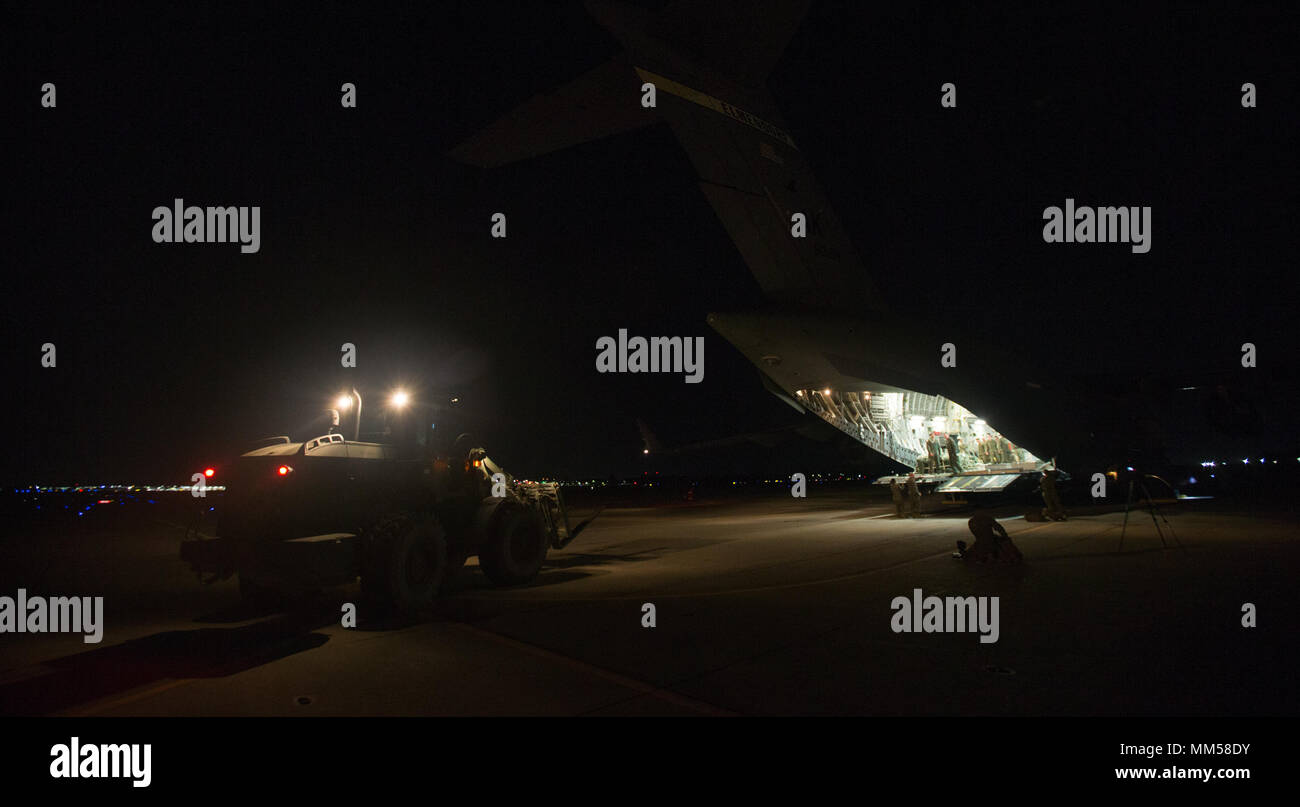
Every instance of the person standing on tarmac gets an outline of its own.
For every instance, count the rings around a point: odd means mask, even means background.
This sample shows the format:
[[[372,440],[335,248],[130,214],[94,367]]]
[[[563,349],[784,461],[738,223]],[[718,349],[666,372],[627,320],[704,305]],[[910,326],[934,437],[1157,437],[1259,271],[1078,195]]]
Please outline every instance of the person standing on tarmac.
[[[1057,469],[1044,470],[1040,486],[1045,506],[1044,516],[1049,519],[1057,521],[1065,521],[1066,517],[1062,507],[1056,485]]]
[[[905,510],[903,491],[896,478],[891,480],[890,485],[890,491],[896,513],[896,518],[904,518]]]
[[[918,517],[920,513],[920,506],[921,496],[914,473],[909,473],[907,483],[907,491],[910,507],[910,517]]]

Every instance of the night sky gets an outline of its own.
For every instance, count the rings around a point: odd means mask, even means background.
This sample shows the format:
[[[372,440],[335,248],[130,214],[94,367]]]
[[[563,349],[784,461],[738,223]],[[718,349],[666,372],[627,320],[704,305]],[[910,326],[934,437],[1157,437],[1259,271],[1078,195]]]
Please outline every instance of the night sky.
[[[703,321],[709,311],[751,308],[763,298],[701,191],[686,155],[663,124],[495,170],[463,166],[444,156],[454,145],[536,93],[557,87],[619,52],[616,42],[577,4],[445,4],[216,7],[96,5],[74,11],[38,4],[12,14],[3,37],[5,252],[6,483],[188,481],[190,472],[264,434],[296,435],[345,384],[356,384],[374,407],[393,384],[459,393],[485,446],[516,474],[591,477],[671,467],[640,456],[639,416],[669,444],[788,424],[801,417],[763,390],[756,370]],[[894,13],[815,3],[768,82],[788,124],[890,305],[915,321],[918,339],[940,343],[944,321],[985,322],[1003,346],[1061,372],[1165,373],[1238,370],[1241,342],[1259,345],[1261,373],[1293,374],[1297,192],[1297,21],[1285,2],[1226,12],[1079,6],[1032,15],[922,7]],[[1082,204],[1152,206],[1152,252],[1132,255],[1126,246],[1044,244],[1041,211],[1070,197]],[[704,384],[685,384],[679,375],[598,375],[594,343],[622,327],[635,334],[706,336]],[[261,252],[246,256],[233,244],[153,244],[151,210],[178,197],[197,205],[261,205]],[[759,473],[868,467],[867,449],[840,440],[707,457],[697,468]],[[489,238],[490,214],[508,214],[508,239]],[[958,108],[940,109],[939,86],[957,83]],[[358,345],[358,369],[339,367],[341,343]],[[357,84],[358,108],[340,108],[341,83]],[[1242,109],[1240,85],[1258,85],[1258,109]],[[57,109],[39,106],[41,84],[57,84]],[[57,344],[58,367],[40,367],[41,343]]]

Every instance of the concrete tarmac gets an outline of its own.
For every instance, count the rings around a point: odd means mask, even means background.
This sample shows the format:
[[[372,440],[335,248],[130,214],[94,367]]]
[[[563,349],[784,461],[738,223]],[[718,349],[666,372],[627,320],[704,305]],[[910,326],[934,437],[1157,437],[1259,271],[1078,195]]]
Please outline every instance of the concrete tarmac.
[[[1023,566],[977,567],[950,557],[957,539],[971,540],[964,512],[951,512],[928,498],[923,518],[897,520],[888,507],[841,493],[820,496],[814,487],[806,500],[781,495],[607,511],[567,550],[554,553],[533,585],[493,589],[472,560],[449,585],[431,620],[398,622],[363,613],[355,630],[339,626],[342,604],[360,602],[355,584],[270,612],[251,613],[241,606],[234,580],[202,587],[176,556],[180,532],[165,522],[43,536],[39,550],[11,536],[0,547],[0,591],[105,596],[105,641],[91,646],[78,635],[0,634],[0,714],[125,715],[672,715],[845,714],[904,715],[1296,715],[1300,710],[1296,693],[1299,542],[1291,514],[1242,513],[1211,501],[1162,506],[1162,520],[1137,511],[1082,513],[1065,522],[1029,523],[1008,510],[994,512],[1025,556]],[[998,597],[998,641],[981,644],[978,632],[893,632],[891,602],[920,588],[925,596]],[[1242,627],[1244,604],[1254,605],[1257,627]],[[655,627],[643,627],[643,605],[654,605]]]

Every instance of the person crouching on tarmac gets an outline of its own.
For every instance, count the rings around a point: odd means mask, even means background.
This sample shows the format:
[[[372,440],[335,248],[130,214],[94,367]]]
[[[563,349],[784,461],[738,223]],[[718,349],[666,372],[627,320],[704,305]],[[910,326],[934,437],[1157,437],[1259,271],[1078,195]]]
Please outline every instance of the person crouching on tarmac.
[[[984,513],[977,513],[968,520],[968,527],[975,538],[975,544],[968,548],[964,541],[957,541],[958,551],[954,553],[953,557],[976,563],[1016,564],[1023,560],[1022,554],[1014,544],[1005,530],[995,519]]]
[[[909,516],[914,518],[919,516],[921,496],[914,473],[909,473],[907,483],[907,491],[910,508]]]
[[[1051,520],[1060,521],[1066,520],[1066,516],[1061,504],[1056,485],[1057,469],[1043,470],[1040,486],[1045,506],[1043,513],[1044,517]]]
[[[891,480],[890,485],[890,492],[895,509],[897,518],[904,518],[905,510],[905,505],[903,491],[896,478]]]

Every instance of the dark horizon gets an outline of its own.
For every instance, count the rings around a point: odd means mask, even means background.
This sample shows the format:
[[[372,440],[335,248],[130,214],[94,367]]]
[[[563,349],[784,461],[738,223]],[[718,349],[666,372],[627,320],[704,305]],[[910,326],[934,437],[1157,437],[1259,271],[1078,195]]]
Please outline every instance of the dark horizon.
[[[581,5],[523,7],[501,2],[438,10],[414,4],[378,17],[341,5],[297,17],[282,10],[101,10],[75,14],[26,8],[7,56],[11,206],[6,365],[17,383],[3,477],[6,485],[99,480],[177,481],[250,439],[300,430],[345,384],[366,390],[368,406],[394,385],[455,390],[473,410],[484,445],[517,475],[584,478],[678,469],[678,463],[641,456],[640,417],[670,445],[790,424],[800,417],[763,389],[756,369],[704,322],[708,311],[752,308],[763,301],[758,286],[697,186],[691,163],[663,124],[486,172],[444,156],[456,143],[534,94],[559,86],[619,50]],[[1295,366],[1292,343],[1296,154],[1295,20],[1279,11],[1129,10],[1121,22],[1079,8],[1010,15],[913,9],[884,16],[837,4],[814,5],[767,83],[887,302],[937,345],[946,323],[982,323],[1004,346],[1061,374],[1106,374],[1251,373],[1283,431],[1260,435],[1268,445],[1294,446]],[[679,376],[603,376],[593,369],[596,339],[618,331],[706,337],[705,382],[685,385]],[[1140,256],[1119,245],[1044,244],[1040,211],[1064,201],[1153,207],[1153,250]],[[701,473],[888,470],[892,464],[842,437],[722,452],[692,462]],[[260,205],[261,250],[152,243],[150,210],[178,198],[195,205]],[[1244,372],[1237,361],[1242,341],[1259,345],[1260,367]],[[502,210],[510,219],[505,241],[489,238],[489,215]],[[958,108],[939,108],[939,84],[958,84]],[[339,368],[341,343],[358,345],[358,369]],[[358,108],[340,109],[339,84],[357,84]],[[1258,108],[1240,107],[1241,82],[1259,86]],[[58,108],[41,108],[39,87],[56,83]],[[40,367],[40,345],[57,345],[58,367]]]

